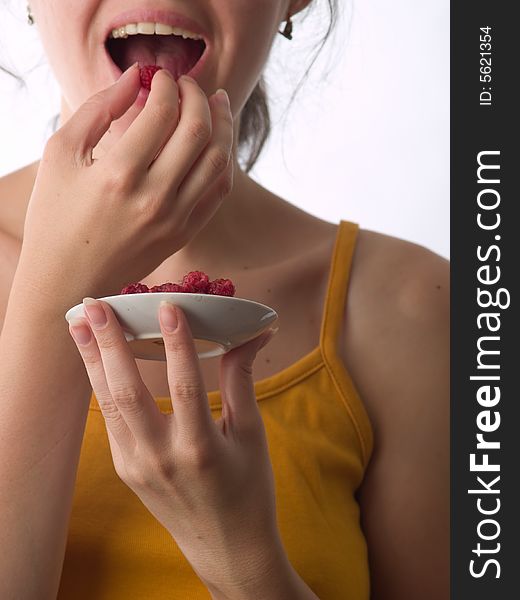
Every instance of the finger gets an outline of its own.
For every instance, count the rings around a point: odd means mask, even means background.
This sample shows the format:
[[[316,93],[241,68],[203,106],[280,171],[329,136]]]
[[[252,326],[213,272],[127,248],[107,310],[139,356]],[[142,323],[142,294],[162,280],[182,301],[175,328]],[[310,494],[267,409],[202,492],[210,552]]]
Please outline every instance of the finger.
[[[212,122],[212,137],[209,143],[184,179],[178,191],[176,205],[184,213],[184,209],[190,212],[196,199],[197,199],[225,173],[230,162],[233,143],[233,122],[227,100],[220,93],[210,97],[210,103]],[[216,206],[230,190],[226,187],[229,182],[229,178],[220,180],[220,185],[213,189],[213,201]],[[168,146],[163,152],[164,160],[170,159]]]
[[[162,68],[153,75],[150,93],[143,109],[125,132],[118,143],[109,152],[110,160],[117,164],[125,164],[129,172],[145,174],[157,155],[169,139],[177,126],[179,115],[179,97],[178,86],[168,70]],[[171,172],[171,164],[168,168]]]
[[[105,302],[89,298],[84,300],[85,310],[94,335],[101,354],[108,388],[114,403],[138,443],[143,443],[153,446],[164,433],[165,422],[163,416],[150,393],[143,382],[131,351],[122,329],[110,305]]]
[[[138,63],[135,63],[122,74],[117,82],[88,99],[57,132],[60,137],[68,140],[67,149],[74,153],[78,164],[92,164],[92,151],[107,131],[113,121],[121,117],[134,103],[140,90],[140,80]]]
[[[193,208],[189,215],[187,228],[196,232],[202,230],[211,219],[220,207],[225,196],[231,192],[233,188],[233,177],[234,169],[233,160],[231,159],[226,169],[221,175],[205,192]]]
[[[221,359],[219,376],[222,399],[226,406],[226,414],[229,425],[235,430],[249,430],[257,426],[261,417],[258,409],[253,379],[253,370],[252,366],[257,354],[272,338],[278,329],[270,329],[255,338],[223,355]]]
[[[183,438],[189,443],[195,443],[201,439],[207,439],[215,433],[215,426],[212,418],[200,368],[199,360],[189,325],[183,311],[179,307],[175,307],[169,303],[161,302],[159,317],[164,343],[167,362],[167,374],[177,432],[177,435]],[[167,329],[168,323],[173,327],[173,332]],[[170,317],[170,308],[173,307],[173,313]]]
[[[212,116],[208,100],[204,92],[195,81],[181,76],[178,81],[181,98],[179,122],[175,131],[157,157],[150,169],[149,174],[155,185],[163,189],[166,184],[169,191],[178,189],[192,167],[212,138]],[[175,165],[175,170],[172,174],[172,165]]]
[[[135,439],[114,403],[112,396],[108,387],[100,351],[87,319],[83,318],[73,318],[69,323],[69,332],[74,340],[81,356],[98,403],[105,419],[107,429],[120,447],[127,451],[133,450],[135,443]]]

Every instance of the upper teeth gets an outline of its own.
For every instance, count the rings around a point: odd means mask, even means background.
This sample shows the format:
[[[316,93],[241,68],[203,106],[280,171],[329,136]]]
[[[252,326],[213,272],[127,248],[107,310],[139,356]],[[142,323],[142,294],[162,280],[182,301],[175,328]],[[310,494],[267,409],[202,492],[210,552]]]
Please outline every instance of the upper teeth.
[[[202,36],[178,27],[173,27],[162,23],[146,22],[140,22],[125,25],[118,28],[113,29],[109,37],[114,38],[126,38],[130,35],[143,34],[152,35],[156,34],[163,35],[176,35],[195,40],[202,39]]]

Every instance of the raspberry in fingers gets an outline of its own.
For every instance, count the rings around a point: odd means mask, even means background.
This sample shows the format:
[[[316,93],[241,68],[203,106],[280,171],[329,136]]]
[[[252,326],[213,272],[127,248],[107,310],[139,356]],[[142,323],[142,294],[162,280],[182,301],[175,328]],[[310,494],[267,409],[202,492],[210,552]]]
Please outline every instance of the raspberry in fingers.
[[[145,176],[154,159],[168,141],[175,130],[179,119],[179,95],[177,83],[166,69],[160,69],[154,75],[151,81],[151,90],[144,107],[119,140],[109,151],[107,155],[112,164],[124,164],[127,171],[136,174],[138,178]]]
[[[210,143],[213,133],[213,122],[212,111],[205,93],[195,80],[181,76],[178,81],[181,99],[180,106],[180,116],[178,126],[151,167],[149,173],[155,187],[167,193],[176,193],[185,179],[191,176],[192,170],[206,147]]]

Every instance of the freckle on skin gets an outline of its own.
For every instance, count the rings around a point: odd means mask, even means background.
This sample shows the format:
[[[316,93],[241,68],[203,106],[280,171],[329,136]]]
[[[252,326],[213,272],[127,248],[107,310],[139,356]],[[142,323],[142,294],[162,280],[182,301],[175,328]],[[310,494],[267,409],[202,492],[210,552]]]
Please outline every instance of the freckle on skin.
[[[248,266],[244,266],[243,269],[247,270],[248,268]]]
[[[266,358],[266,363],[270,363],[270,359]]]
[[[269,293],[271,293],[271,289],[268,288],[267,291]]]
[[[441,289],[441,286],[439,285],[436,286],[437,289]]]
[[[86,240],[86,244],[89,244],[90,243],[89,240]]]

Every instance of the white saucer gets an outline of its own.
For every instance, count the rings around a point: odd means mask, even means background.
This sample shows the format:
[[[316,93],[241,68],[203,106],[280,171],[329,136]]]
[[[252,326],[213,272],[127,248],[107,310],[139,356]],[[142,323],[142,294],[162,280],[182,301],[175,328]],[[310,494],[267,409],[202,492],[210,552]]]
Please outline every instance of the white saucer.
[[[278,319],[278,313],[268,306],[248,299],[207,294],[162,292],[117,295],[99,298],[111,306],[125,332],[125,336],[136,358],[166,361],[163,339],[158,318],[159,305],[162,300],[167,300],[180,307],[186,315],[194,340],[199,359],[219,356],[259,335]],[[69,309],[65,315],[65,320],[85,316],[82,303]]]

